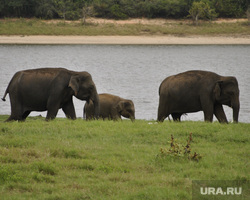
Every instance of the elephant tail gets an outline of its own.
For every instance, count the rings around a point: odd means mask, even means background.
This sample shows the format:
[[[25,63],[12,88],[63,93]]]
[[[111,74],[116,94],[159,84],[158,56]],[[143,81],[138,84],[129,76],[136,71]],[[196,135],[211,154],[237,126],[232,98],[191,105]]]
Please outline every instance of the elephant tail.
[[[6,101],[5,97],[6,97],[8,93],[9,93],[8,88],[7,88],[4,95],[2,99],[4,101]]]
[[[6,101],[5,97],[6,97],[9,92],[9,89],[12,84],[15,84],[13,85],[19,84],[19,82],[23,74],[21,70],[20,72],[16,72],[14,76],[12,78],[8,85],[6,90],[2,99],[4,101]]]

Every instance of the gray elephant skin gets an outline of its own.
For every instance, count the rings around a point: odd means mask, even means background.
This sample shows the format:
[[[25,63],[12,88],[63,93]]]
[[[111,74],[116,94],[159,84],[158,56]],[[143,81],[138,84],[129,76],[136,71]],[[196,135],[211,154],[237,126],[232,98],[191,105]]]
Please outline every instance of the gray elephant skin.
[[[174,121],[180,121],[181,115],[185,113],[189,113],[193,112],[202,111],[204,112],[204,120],[210,122],[213,120],[213,116],[214,114],[220,123],[228,123],[224,110],[222,105],[227,105],[233,109],[233,119],[237,124],[239,113],[240,108],[239,93],[239,89],[237,80],[235,77],[231,77],[221,76],[215,73],[206,71],[200,71],[189,71],[175,75],[167,77],[161,84],[159,88],[159,98],[158,117],[158,121],[162,121],[171,114]]]
[[[106,93],[102,94],[99,94],[100,110],[100,118],[107,119],[116,120],[121,119],[121,116],[128,118],[134,121],[135,117],[135,110],[133,101],[126,99],[111,94],[107,94]],[[94,115],[94,107],[92,101],[85,103],[84,110],[84,116],[85,114],[87,120],[93,119]]]
[[[59,109],[60,109],[61,107],[67,118],[76,119],[76,114],[72,99],[73,96],[81,100],[91,101],[94,102],[94,114],[96,118],[98,118],[99,112],[99,100],[96,88],[91,76],[88,72],[78,72],[72,71],[62,68],[42,68],[38,69],[31,69],[17,72],[11,80],[2,99],[4,101],[7,94],[9,94],[11,105],[11,116],[5,121],[17,120],[21,121],[25,120],[31,111],[47,111],[46,120],[54,119],[56,116]]]

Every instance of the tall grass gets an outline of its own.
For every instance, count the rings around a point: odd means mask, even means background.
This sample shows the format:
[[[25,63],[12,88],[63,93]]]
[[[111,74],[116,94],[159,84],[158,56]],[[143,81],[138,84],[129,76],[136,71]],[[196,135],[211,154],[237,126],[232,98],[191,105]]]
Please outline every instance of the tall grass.
[[[153,24],[155,25],[139,24],[141,23],[135,24],[102,23],[90,23],[83,25],[78,21],[65,22],[63,21],[49,21],[51,20],[46,21],[37,19],[5,19],[0,21],[0,35],[89,35],[156,35],[178,35],[182,36],[189,35],[239,35],[250,35],[250,30],[246,23],[242,22],[232,23],[219,23],[202,22],[199,26],[195,26],[191,23],[183,23],[178,21],[161,25]]]
[[[133,123],[127,119],[119,122],[107,121],[86,121],[79,119],[74,121],[60,118],[47,123],[43,118],[29,118],[24,122],[2,123],[8,116],[0,116],[0,194],[2,199],[174,199],[191,199],[192,193],[192,180],[249,180],[249,160],[250,150],[249,142],[250,124],[227,124],[196,122],[186,122],[176,123],[166,122],[158,124],[150,121],[138,120]],[[203,158],[198,162],[179,157],[167,156],[159,157],[161,148],[170,148],[171,133],[178,142],[184,145],[192,131],[192,151],[201,154]]]

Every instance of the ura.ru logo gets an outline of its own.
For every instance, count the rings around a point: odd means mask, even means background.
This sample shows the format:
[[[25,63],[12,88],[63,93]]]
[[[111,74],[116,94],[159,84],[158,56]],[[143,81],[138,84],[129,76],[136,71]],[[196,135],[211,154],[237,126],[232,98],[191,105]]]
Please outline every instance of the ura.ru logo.
[[[201,195],[241,195],[242,193],[242,187],[228,187],[223,190],[221,187],[200,187],[200,191]]]

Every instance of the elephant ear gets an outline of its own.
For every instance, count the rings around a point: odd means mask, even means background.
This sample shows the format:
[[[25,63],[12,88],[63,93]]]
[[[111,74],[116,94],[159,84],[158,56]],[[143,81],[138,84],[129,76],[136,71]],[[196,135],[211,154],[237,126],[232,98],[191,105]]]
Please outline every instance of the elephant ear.
[[[117,105],[116,108],[119,113],[123,110],[124,110],[125,106],[125,102],[124,101],[120,101]]]
[[[222,81],[217,81],[219,82],[216,82],[213,92],[214,92],[215,99],[219,99],[221,95],[221,87]]]
[[[118,112],[120,112],[124,110],[125,109],[129,108],[131,106],[130,102],[126,101],[121,101],[117,104],[117,108],[116,106]]]
[[[71,87],[74,92],[75,96],[76,96],[79,90],[79,83],[80,81],[79,76],[75,75],[71,77],[69,83],[68,87]]]

